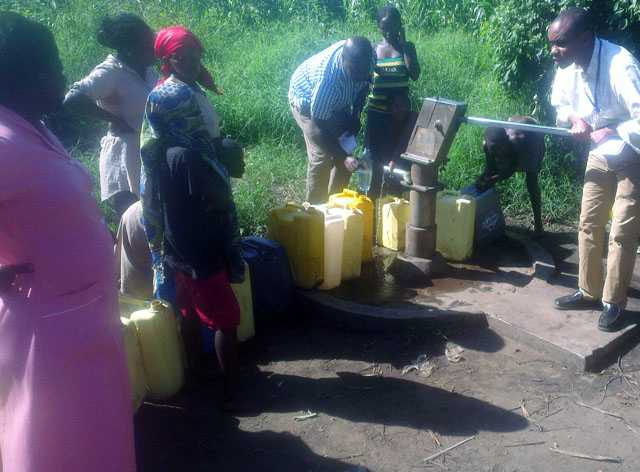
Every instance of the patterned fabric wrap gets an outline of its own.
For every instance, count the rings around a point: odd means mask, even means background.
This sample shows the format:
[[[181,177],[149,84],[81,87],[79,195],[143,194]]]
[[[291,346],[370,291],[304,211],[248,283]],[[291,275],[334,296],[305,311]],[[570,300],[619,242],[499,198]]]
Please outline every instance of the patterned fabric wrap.
[[[164,284],[173,284],[165,272],[163,261],[164,225],[159,179],[160,166],[167,148],[175,146],[184,147],[200,154],[215,171],[221,175],[228,184],[229,197],[232,203],[229,211],[227,232],[229,231],[228,246],[224,248],[228,256],[231,279],[238,279],[238,273],[244,274],[244,266],[240,243],[240,235],[235,206],[231,193],[231,185],[227,170],[215,157],[218,150],[216,139],[212,138],[202,117],[202,113],[195,96],[196,91],[186,84],[176,81],[167,81],[156,86],[148,97],[142,130],[141,147],[142,170],[141,177],[141,200],[143,208],[143,223],[150,247],[154,272],[154,293],[157,297]]]

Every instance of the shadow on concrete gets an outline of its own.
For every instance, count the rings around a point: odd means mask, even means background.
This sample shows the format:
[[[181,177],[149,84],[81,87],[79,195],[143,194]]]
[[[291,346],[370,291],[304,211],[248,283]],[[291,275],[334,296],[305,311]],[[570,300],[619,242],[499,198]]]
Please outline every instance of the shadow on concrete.
[[[519,241],[505,236],[485,247],[481,248],[476,248],[472,257],[470,263],[489,270],[495,271],[513,268],[527,268],[531,266],[531,261],[524,246]]]
[[[520,430],[528,427],[528,421],[519,415],[474,398],[404,379],[389,377],[367,377],[356,373],[336,372],[337,377],[313,379],[290,375],[274,375],[264,372],[252,378],[252,387],[263,393],[257,400],[256,413],[271,412],[291,412],[294,417],[298,412],[307,410],[357,423],[369,423],[412,428],[420,430],[428,429],[441,434],[465,436],[476,434],[481,431],[504,432]]]
[[[577,232],[565,232],[561,233],[547,233],[536,241],[552,255],[556,266],[560,272],[577,274]]]
[[[465,268],[454,268],[447,276],[447,278],[477,282],[494,283],[502,283],[516,287],[522,288],[532,281],[532,276],[513,270],[506,271],[499,268],[490,269],[492,272],[476,270]]]
[[[480,352],[493,353],[500,351],[505,345],[503,338],[497,333],[491,329],[487,328],[487,329],[477,331],[473,336],[462,333],[455,333],[447,335],[449,340],[465,348]]]

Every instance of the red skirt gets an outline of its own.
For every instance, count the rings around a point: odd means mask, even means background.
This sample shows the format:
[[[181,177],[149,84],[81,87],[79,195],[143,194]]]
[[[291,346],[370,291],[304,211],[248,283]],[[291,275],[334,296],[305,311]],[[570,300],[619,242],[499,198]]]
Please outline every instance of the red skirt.
[[[214,330],[223,330],[236,328],[240,322],[240,307],[233,291],[226,271],[221,271],[204,280],[196,280],[178,271],[176,275],[176,307],[185,318],[197,316],[202,323]]]

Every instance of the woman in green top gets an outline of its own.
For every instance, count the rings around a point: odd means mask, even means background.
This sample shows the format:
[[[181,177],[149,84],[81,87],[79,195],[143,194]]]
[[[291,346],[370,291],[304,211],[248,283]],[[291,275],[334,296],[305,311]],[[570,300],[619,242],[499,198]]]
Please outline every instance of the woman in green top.
[[[382,182],[383,166],[393,162],[399,140],[410,119],[409,98],[409,81],[418,79],[421,71],[414,44],[406,40],[401,15],[397,8],[389,5],[378,9],[378,25],[383,37],[383,41],[376,46],[376,66],[373,78],[373,83],[369,97],[367,117],[367,145],[373,164],[373,173],[370,196],[378,198]]]

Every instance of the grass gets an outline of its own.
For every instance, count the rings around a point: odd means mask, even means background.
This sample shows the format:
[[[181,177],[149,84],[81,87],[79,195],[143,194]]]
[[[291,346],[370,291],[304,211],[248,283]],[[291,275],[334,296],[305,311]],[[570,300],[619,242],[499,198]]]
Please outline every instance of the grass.
[[[289,112],[287,98],[289,78],[297,65],[308,56],[337,40],[357,33],[379,40],[372,22],[328,20],[323,17],[299,16],[255,24],[250,24],[211,5],[215,3],[194,0],[144,1],[66,0],[55,10],[39,10],[33,6],[44,2],[36,0],[18,2],[21,10],[31,3],[30,14],[49,22],[56,36],[69,80],[81,78],[108,53],[94,42],[93,32],[101,11],[131,10],[142,15],[155,28],[178,23],[186,24],[199,35],[207,48],[206,61],[226,94],[212,99],[223,118],[223,132],[236,138],[247,147],[247,171],[244,179],[236,183],[235,194],[241,225],[245,234],[263,232],[268,210],[289,200],[303,199],[306,158],[302,136]],[[423,70],[421,78],[412,88],[413,103],[419,108],[420,97],[437,96],[468,102],[469,114],[504,119],[510,115],[528,113],[531,107],[527,97],[508,95],[502,88],[493,71],[493,57],[490,48],[464,30],[432,32],[409,28],[406,35],[416,43]],[[567,222],[576,218],[579,199],[579,187],[569,158],[554,145],[547,154],[541,175],[543,202],[543,217],[548,222]],[[440,178],[448,188],[460,188],[472,182],[482,169],[482,130],[463,125],[454,142],[448,164],[440,171]],[[530,218],[529,204],[523,177],[517,176],[500,187],[502,201],[508,216]],[[72,153],[97,173],[98,135],[95,125],[81,123],[79,144]]]

